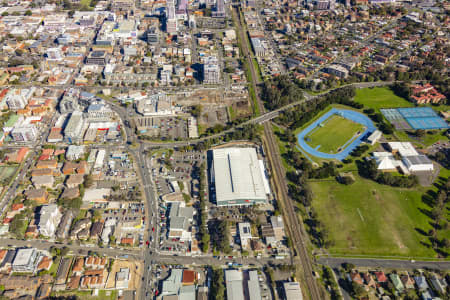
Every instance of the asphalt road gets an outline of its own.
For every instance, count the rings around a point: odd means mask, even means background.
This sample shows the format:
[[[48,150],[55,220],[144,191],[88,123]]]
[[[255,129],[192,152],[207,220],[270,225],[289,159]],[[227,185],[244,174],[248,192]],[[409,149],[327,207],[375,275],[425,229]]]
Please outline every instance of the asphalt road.
[[[326,265],[332,268],[337,268],[341,267],[343,263],[349,263],[353,264],[357,267],[384,268],[391,269],[427,269],[446,270],[450,270],[450,261],[422,261],[400,260],[388,259],[354,258],[348,258],[322,257],[318,259],[318,263]]]

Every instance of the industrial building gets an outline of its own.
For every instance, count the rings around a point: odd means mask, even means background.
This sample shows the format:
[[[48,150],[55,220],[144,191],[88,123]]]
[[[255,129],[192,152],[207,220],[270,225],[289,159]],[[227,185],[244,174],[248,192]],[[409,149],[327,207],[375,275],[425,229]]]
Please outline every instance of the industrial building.
[[[258,160],[257,154],[255,148],[224,148],[212,150],[212,163],[210,169],[210,182],[215,188],[215,195],[217,206],[235,206],[244,205],[263,204],[267,202],[267,195],[270,194],[270,189],[262,160]]]
[[[225,277],[227,296],[227,300],[262,300],[261,293],[257,271],[245,271],[245,273],[241,270],[231,270],[225,270]]]
[[[285,282],[283,284],[285,296],[284,300],[302,300],[303,298],[300,286],[301,285],[297,282]]]

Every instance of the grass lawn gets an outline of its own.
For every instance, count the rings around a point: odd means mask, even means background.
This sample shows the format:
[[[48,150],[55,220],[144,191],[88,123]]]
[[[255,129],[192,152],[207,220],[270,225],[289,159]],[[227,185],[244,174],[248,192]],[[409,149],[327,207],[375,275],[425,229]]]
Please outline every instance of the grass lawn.
[[[357,102],[363,104],[367,108],[372,108],[376,110],[383,108],[413,107],[415,106],[410,102],[405,99],[394,94],[394,92],[387,87],[376,87],[374,88],[356,89],[356,95],[354,99]]]
[[[386,256],[423,257],[431,258],[436,257],[435,252],[421,243],[429,243],[428,238],[420,233],[420,231],[427,232],[432,228],[430,224],[431,219],[425,214],[431,209],[422,200],[422,196],[428,188],[419,187],[411,189],[396,188],[378,184],[372,181],[364,179],[354,173],[356,181],[353,185],[343,185],[338,183],[333,179],[309,182],[314,194],[313,204],[319,219],[329,231],[330,238],[335,244],[328,250],[334,254],[367,255]],[[440,175],[446,176],[448,170],[443,170]],[[440,234],[448,235],[450,232],[446,231]]]
[[[13,178],[11,178],[15,173],[17,169],[17,166],[3,166],[5,167],[0,167],[0,182],[7,181],[9,181]]]
[[[331,115],[328,119],[324,121],[323,127],[319,127],[315,129],[308,135],[305,138],[307,142],[311,147],[315,148],[319,146],[318,150],[325,153],[336,153],[340,151],[340,148],[353,138],[354,138],[357,133],[363,131],[364,126],[360,124],[347,119],[337,115]]]

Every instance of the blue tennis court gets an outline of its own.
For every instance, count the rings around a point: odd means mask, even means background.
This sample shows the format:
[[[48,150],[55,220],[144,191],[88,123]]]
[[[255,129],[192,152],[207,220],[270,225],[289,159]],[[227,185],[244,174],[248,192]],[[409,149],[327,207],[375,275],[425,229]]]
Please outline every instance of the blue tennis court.
[[[403,117],[407,122],[413,129],[421,129],[425,130],[430,129],[445,129],[449,127],[445,120],[439,117],[433,109],[429,107],[416,107],[414,108],[398,108],[397,110]]]
[[[405,118],[411,118],[430,117],[438,117],[436,113],[429,107],[415,107],[413,108],[398,108],[397,111]]]

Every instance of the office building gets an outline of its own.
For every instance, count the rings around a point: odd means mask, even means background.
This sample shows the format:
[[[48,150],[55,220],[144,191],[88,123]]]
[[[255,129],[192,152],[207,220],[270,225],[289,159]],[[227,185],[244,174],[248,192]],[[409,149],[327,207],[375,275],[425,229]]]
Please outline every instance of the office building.
[[[64,130],[64,135],[66,140],[70,143],[76,143],[81,141],[83,134],[84,125],[84,121],[82,112],[76,111],[71,114],[71,115],[69,120]]]
[[[224,18],[226,15],[224,3],[224,0],[217,0],[216,3],[215,9],[212,13],[212,17],[219,18]]]
[[[32,248],[26,249],[17,249],[16,254],[12,263],[12,270],[15,272],[34,272],[39,262],[40,255],[37,249]]]
[[[205,61],[203,68],[203,74],[204,80],[203,82],[207,84],[219,84],[220,82],[220,69],[218,61],[216,57],[212,56],[206,58]]]
[[[24,125],[13,128],[11,132],[12,137],[15,142],[34,142],[38,139],[39,135],[39,132],[35,125],[31,124],[26,124],[28,125]]]

